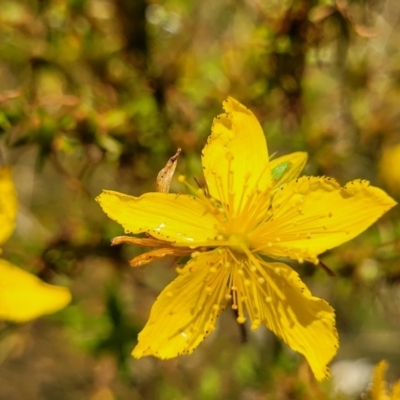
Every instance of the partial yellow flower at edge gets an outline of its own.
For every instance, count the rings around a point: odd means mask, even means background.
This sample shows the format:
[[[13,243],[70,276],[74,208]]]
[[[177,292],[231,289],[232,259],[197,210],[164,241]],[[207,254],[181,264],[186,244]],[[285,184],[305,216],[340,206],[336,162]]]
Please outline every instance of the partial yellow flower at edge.
[[[0,320],[7,320],[15,322],[24,322],[59,310],[67,305],[71,300],[71,295],[68,289],[52,285],[42,282],[39,278],[13,265],[7,261],[0,258]],[[13,231],[15,226],[15,220],[17,212],[17,200],[15,188],[11,176],[11,169],[3,166],[0,170],[0,244],[7,240]]]
[[[374,370],[372,384],[370,391],[371,396],[371,400],[400,400],[400,379],[395,383],[391,391],[388,392],[387,384],[385,380],[385,374],[387,370],[388,366],[387,362],[385,360],[381,360],[376,366]]]
[[[11,173],[12,175],[11,168],[7,167],[0,167],[0,247],[9,238],[14,230],[15,226],[15,222],[17,211],[17,198],[15,188],[12,180]],[[1,249],[0,252],[1,255]]]
[[[148,322],[139,336],[138,344],[132,353],[136,358],[151,355],[164,359],[191,353],[215,328],[218,316],[229,305],[237,315],[237,322],[243,324],[249,319],[251,329],[255,330],[262,324],[271,330],[291,348],[305,356],[317,380],[321,380],[329,376],[327,365],[335,355],[339,345],[334,312],[329,304],[311,294],[294,270],[281,262],[266,262],[263,255],[273,258],[285,257],[300,261],[309,260],[317,264],[319,254],[354,237],[367,228],[396,203],[382,191],[363,181],[350,182],[343,188],[330,178],[316,177],[298,177],[306,161],[306,153],[294,153],[270,162],[265,137],[257,120],[252,112],[231,97],[224,102],[224,113],[214,119],[211,135],[202,153],[202,165],[210,196],[186,184],[194,194],[147,193],[138,198],[106,190],[96,199],[106,214],[124,227],[127,233],[145,233],[153,237],[159,253],[182,255],[192,253],[191,261],[177,271],[180,275],[164,289],[153,305]],[[129,238],[121,238],[117,242],[129,244]],[[141,238],[135,238],[135,244],[140,244]],[[146,237],[142,245],[149,245]]]
[[[35,276],[13,265],[5,260],[0,259],[0,319],[16,322],[26,322],[44,315],[56,312],[68,305],[71,300],[71,296],[70,291],[66,288],[48,284],[42,281]]]
[[[381,178],[390,189],[393,193],[400,194],[400,171],[399,167],[400,153],[400,144],[396,144],[398,145],[384,147],[378,166],[379,170],[379,174]]]

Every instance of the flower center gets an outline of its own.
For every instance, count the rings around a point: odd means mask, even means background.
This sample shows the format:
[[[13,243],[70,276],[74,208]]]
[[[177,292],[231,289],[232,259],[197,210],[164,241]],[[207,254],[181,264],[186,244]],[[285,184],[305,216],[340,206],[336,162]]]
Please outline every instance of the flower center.
[[[249,246],[249,239],[247,235],[245,234],[238,233],[230,235],[228,240],[229,242],[229,247],[230,247],[237,252],[242,253],[244,253],[244,248],[248,248]]]

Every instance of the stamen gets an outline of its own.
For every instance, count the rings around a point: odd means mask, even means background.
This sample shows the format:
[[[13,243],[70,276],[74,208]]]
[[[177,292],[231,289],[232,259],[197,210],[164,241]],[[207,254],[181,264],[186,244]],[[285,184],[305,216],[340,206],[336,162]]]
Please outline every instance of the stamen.
[[[270,218],[270,214],[268,213],[269,203],[271,196],[269,188],[262,190],[259,189],[259,185],[260,181],[266,174],[270,174],[269,167],[269,163],[266,163],[262,171],[258,176],[256,180],[253,185],[254,190],[250,193],[247,193],[247,179],[246,182],[246,188],[242,192],[242,194],[246,193],[248,196],[247,200],[244,205],[245,206],[239,208],[239,214],[246,215],[246,219],[248,222],[248,227],[252,226],[254,227],[260,223],[265,222],[266,219]],[[242,197],[240,203],[242,205]],[[250,179],[250,173],[249,176]]]
[[[259,224],[264,222],[269,219],[271,215],[268,211],[270,200],[270,196],[269,191],[260,192],[262,191],[257,190],[249,195],[249,198],[243,213],[246,217],[247,225],[248,229],[253,228]]]
[[[238,304],[238,316],[239,314],[238,321],[239,323],[244,323],[246,319],[245,320],[244,314],[244,310],[243,303],[242,299],[239,299],[239,297],[240,293],[244,291],[243,290],[241,287],[241,290],[237,292],[238,297],[238,301],[239,300],[237,306]],[[239,318],[242,321],[242,322],[239,321]]]
[[[196,314],[206,316],[196,318],[196,323],[191,326],[193,332],[200,332],[204,335],[208,335],[214,329],[215,321],[222,310],[225,306],[227,299],[226,287],[230,276],[226,274],[226,270],[216,267],[223,265],[226,259],[226,254],[223,253],[219,260],[215,263],[215,254],[219,255],[221,252],[214,251],[208,253],[208,265],[211,261],[214,265],[210,269],[214,268],[216,269],[215,273],[209,273],[205,281],[205,291],[209,297],[205,301],[203,297],[203,303],[195,306]],[[193,345],[198,335],[193,334],[188,341],[188,347]],[[198,300],[202,298],[201,292]]]
[[[246,178],[245,179],[245,183],[243,188],[241,191],[239,200],[237,208],[237,213],[238,215],[242,215],[245,213],[242,211],[242,207],[244,200],[244,196],[247,195],[248,185],[248,183],[247,183],[251,175],[252,174],[248,173]]]
[[[251,330],[255,331],[256,330],[257,330],[260,324],[260,320],[259,319],[255,319],[255,321],[254,319],[251,326]]]
[[[260,265],[261,260],[257,258],[250,252],[248,248],[243,248],[244,252],[248,257],[254,265],[258,266],[258,269],[262,276],[266,281],[268,285],[272,288],[278,297],[283,301],[284,297],[281,292],[278,288],[275,283],[271,278]]]
[[[195,187],[186,181],[186,177],[184,175],[180,175],[178,178],[179,182],[184,184],[189,190],[191,192],[196,195],[197,199],[199,199],[203,204],[206,210],[207,211],[216,216],[220,215],[220,213],[217,207],[216,200],[210,197],[205,194],[204,190]]]

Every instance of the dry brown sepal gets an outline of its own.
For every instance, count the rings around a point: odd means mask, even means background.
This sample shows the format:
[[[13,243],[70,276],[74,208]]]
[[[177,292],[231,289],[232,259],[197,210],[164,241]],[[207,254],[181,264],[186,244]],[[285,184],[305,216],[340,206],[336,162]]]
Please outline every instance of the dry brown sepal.
[[[181,148],[178,148],[176,154],[169,159],[166,165],[158,174],[156,181],[156,192],[168,193],[173,175],[177,166],[177,162],[181,152]]]

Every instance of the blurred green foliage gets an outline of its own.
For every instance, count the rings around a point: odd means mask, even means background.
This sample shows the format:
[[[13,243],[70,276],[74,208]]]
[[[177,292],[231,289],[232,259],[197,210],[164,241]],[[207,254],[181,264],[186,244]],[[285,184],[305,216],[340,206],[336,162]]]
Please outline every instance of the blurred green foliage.
[[[201,178],[200,154],[210,130],[213,117],[220,113],[222,100],[229,94],[256,112],[264,128],[271,153],[283,154],[301,150],[309,152],[307,174],[334,176],[342,183],[355,178],[366,178],[400,200],[400,156],[396,148],[400,143],[400,9],[396,0],[245,0],[241,1],[135,0],[2,0],[0,18],[0,163],[13,165],[20,203],[18,229],[4,250],[7,258],[47,281],[69,285],[74,293],[74,304],[54,316],[21,326],[0,323],[0,398],[10,400],[219,399],[355,399],[365,388],[371,373],[362,375],[361,385],[351,391],[340,373],[335,372],[336,379],[319,386],[312,380],[305,363],[264,330],[250,335],[247,343],[241,343],[241,334],[229,312],[223,317],[218,331],[191,356],[169,361],[151,359],[133,360],[129,355],[157,294],[174,276],[172,259],[156,262],[146,268],[131,270],[127,261],[142,250],[108,245],[112,237],[122,233],[120,227],[105,217],[93,199],[104,188],[137,195],[155,188],[156,175],[179,145],[183,150],[177,170]],[[336,310],[342,346],[336,361],[366,358],[372,364],[385,357],[392,364],[391,373],[400,375],[400,222],[398,209],[394,209],[363,235],[325,255],[322,261],[337,273],[334,279],[312,265],[296,266],[314,293],[330,301]],[[183,190],[173,181],[173,190]],[[360,373],[354,364],[352,373]]]

